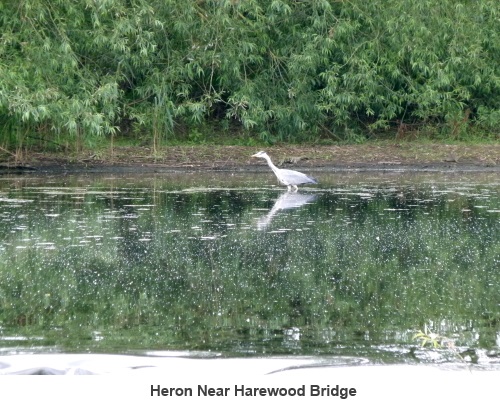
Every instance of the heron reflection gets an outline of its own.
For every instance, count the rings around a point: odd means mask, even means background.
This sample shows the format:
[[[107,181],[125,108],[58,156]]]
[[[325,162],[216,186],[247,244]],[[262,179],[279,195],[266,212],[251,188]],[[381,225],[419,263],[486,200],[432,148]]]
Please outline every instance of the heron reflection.
[[[304,194],[289,191],[284,193],[278,198],[268,214],[258,219],[257,224],[257,230],[263,230],[267,228],[271,222],[274,216],[279,212],[283,210],[293,209],[298,208],[306,204],[314,201],[318,195]]]

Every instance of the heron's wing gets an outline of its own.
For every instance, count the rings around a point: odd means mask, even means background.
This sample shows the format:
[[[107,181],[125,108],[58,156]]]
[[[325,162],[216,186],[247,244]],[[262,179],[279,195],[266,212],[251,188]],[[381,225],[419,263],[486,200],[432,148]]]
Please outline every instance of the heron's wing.
[[[317,180],[316,179],[305,174],[297,171],[286,169],[280,169],[280,174],[283,178],[285,180],[291,184],[297,184],[312,183],[317,184]]]

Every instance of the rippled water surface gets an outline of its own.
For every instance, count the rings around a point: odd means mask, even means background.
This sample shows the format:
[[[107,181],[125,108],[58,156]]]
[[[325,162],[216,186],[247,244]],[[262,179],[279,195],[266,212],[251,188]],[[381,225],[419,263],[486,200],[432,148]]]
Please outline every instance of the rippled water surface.
[[[192,350],[232,356],[275,355],[349,356],[383,363],[454,362],[500,365],[500,184],[496,175],[317,174],[321,184],[291,193],[274,185],[272,174],[211,173],[115,175],[111,176],[0,176],[0,354],[27,352],[83,352],[134,353],[155,350]]]

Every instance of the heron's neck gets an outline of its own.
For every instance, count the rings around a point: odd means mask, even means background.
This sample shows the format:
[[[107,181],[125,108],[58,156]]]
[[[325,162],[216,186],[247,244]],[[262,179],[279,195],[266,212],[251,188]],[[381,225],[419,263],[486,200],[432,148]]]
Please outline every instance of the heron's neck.
[[[276,173],[279,169],[273,164],[269,156],[265,155],[267,156],[264,156],[264,157],[267,162],[269,166],[273,171],[274,172]]]

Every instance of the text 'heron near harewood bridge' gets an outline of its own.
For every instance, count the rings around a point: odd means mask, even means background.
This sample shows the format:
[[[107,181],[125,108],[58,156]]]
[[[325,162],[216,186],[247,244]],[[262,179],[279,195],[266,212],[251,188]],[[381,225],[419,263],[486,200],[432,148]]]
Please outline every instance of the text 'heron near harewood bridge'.
[[[305,174],[297,171],[285,169],[280,169],[273,164],[269,156],[263,150],[251,156],[265,159],[270,167],[273,171],[278,179],[280,183],[287,186],[289,191],[292,190],[292,186],[295,192],[298,190],[298,185],[307,184],[316,184],[318,183],[316,179]]]

